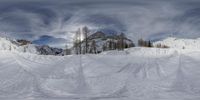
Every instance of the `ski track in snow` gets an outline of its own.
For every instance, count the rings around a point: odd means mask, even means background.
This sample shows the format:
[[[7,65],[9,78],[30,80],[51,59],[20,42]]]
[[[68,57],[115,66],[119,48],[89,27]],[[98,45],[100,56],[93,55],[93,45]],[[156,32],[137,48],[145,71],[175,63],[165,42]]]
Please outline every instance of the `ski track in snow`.
[[[129,49],[124,52],[120,52],[117,54],[113,51],[114,55],[110,52],[94,55],[89,54],[87,55],[73,55],[61,57],[55,56],[46,56],[24,53],[20,53],[5,51],[0,51],[0,100],[78,100],[149,100],[199,100],[200,98],[200,59],[200,52],[185,52],[173,50],[161,49],[136,48],[134,49]],[[82,64],[80,64],[80,57],[82,60]]]

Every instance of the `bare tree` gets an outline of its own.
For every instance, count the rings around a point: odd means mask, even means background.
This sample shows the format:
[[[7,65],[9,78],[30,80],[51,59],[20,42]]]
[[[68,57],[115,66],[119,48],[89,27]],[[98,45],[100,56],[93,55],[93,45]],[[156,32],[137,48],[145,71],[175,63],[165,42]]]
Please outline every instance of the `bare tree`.
[[[151,41],[150,40],[148,41],[142,40],[144,39],[139,39],[138,42],[138,46],[145,47],[153,47],[153,45]]]
[[[76,32],[74,38],[73,46],[75,50],[76,55],[77,54],[81,54],[81,50],[80,41],[80,27]]]
[[[112,50],[112,40],[109,40],[108,44],[109,42],[108,46],[109,50]]]
[[[64,55],[70,55],[71,53],[71,49],[69,49],[67,44],[66,43],[65,48],[64,52],[65,50]]]
[[[80,27],[77,32],[78,34],[78,44],[79,54],[82,54],[82,44],[81,46],[82,42],[81,44],[82,40],[81,42],[82,36],[81,32]]]
[[[118,37],[118,43],[117,41],[118,49],[119,50],[124,50],[125,46],[125,43],[124,39],[125,37],[124,33],[121,33]]]
[[[76,32],[74,36],[73,45],[74,50],[77,55],[78,53],[78,47],[77,42],[78,40],[77,39],[78,33]]]
[[[82,30],[84,36],[85,42],[85,53],[88,53],[88,36],[89,30],[87,26],[84,26]]]
[[[107,48],[106,44],[103,44],[102,50],[105,51],[107,50]]]
[[[94,39],[91,44],[90,51],[90,53],[95,53],[96,54],[97,53],[96,46],[96,41]]]
[[[144,40],[142,38],[138,40],[138,46],[144,46]]]

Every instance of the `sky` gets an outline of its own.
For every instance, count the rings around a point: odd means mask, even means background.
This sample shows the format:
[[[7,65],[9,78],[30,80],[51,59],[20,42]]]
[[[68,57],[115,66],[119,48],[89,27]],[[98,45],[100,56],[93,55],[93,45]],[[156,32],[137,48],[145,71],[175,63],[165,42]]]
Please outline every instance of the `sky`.
[[[74,33],[78,28],[84,26],[88,26],[92,33],[93,32],[97,31],[114,32],[118,33],[122,32],[126,34],[128,38],[132,39],[135,43],[140,38],[148,39],[153,40],[157,40],[165,38],[171,36],[182,38],[196,38],[200,37],[200,0],[0,0],[0,36],[5,37],[16,39],[26,39],[32,41],[37,44],[47,44],[54,47],[59,47],[63,48],[67,43],[68,45],[72,44]]]

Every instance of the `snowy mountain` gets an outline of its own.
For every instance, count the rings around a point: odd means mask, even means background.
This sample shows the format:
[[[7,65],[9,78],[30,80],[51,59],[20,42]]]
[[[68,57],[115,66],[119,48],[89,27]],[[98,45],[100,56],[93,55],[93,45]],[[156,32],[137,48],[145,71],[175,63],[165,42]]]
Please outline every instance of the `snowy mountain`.
[[[134,47],[135,45],[132,40],[128,39],[123,33],[119,34],[109,34],[109,35],[104,33],[100,31],[98,31],[87,37],[87,43],[85,38],[80,44],[79,42],[78,45],[80,45],[81,43],[82,50],[83,48],[82,52],[86,52],[84,51],[86,47],[87,44],[87,51],[90,53],[95,53],[93,52],[100,53],[104,51],[115,50],[122,48],[127,48]]]
[[[54,48],[47,46],[41,46],[33,44],[31,42],[24,40],[13,40],[6,38],[4,38],[0,37],[0,50],[5,50],[9,51],[18,52],[30,53],[34,54],[49,55],[59,55],[63,54],[63,50],[62,49]]]
[[[167,38],[161,41],[158,41],[153,44],[154,46],[159,45],[165,45],[171,48],[182,49],[198,50],[200,50],[200,38],[196,39],[183,39],[175,38],[169,37],[171,38]]]

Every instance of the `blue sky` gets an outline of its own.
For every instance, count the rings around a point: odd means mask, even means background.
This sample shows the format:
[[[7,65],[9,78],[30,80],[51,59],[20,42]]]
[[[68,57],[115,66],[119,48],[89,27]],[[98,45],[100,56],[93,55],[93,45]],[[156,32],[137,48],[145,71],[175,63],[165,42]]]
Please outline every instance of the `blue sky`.
[[[74,32],[80,27],[86,25],[93,31],[103,30],[109,32],[124,32],[130,38],[134,41],[137,41],[137,39],[142,37],[148,39],[156,39],[168,37],[172,34],[177,37],[188,38],[195,38],[200,37],[200,0],[0,0],[0,35],[12,38],[21,39],[21,38],[26,39],[33,41],[38,44],[48,44],[55,47],[64,47],[65,44],[71,44],[73,38]]]

